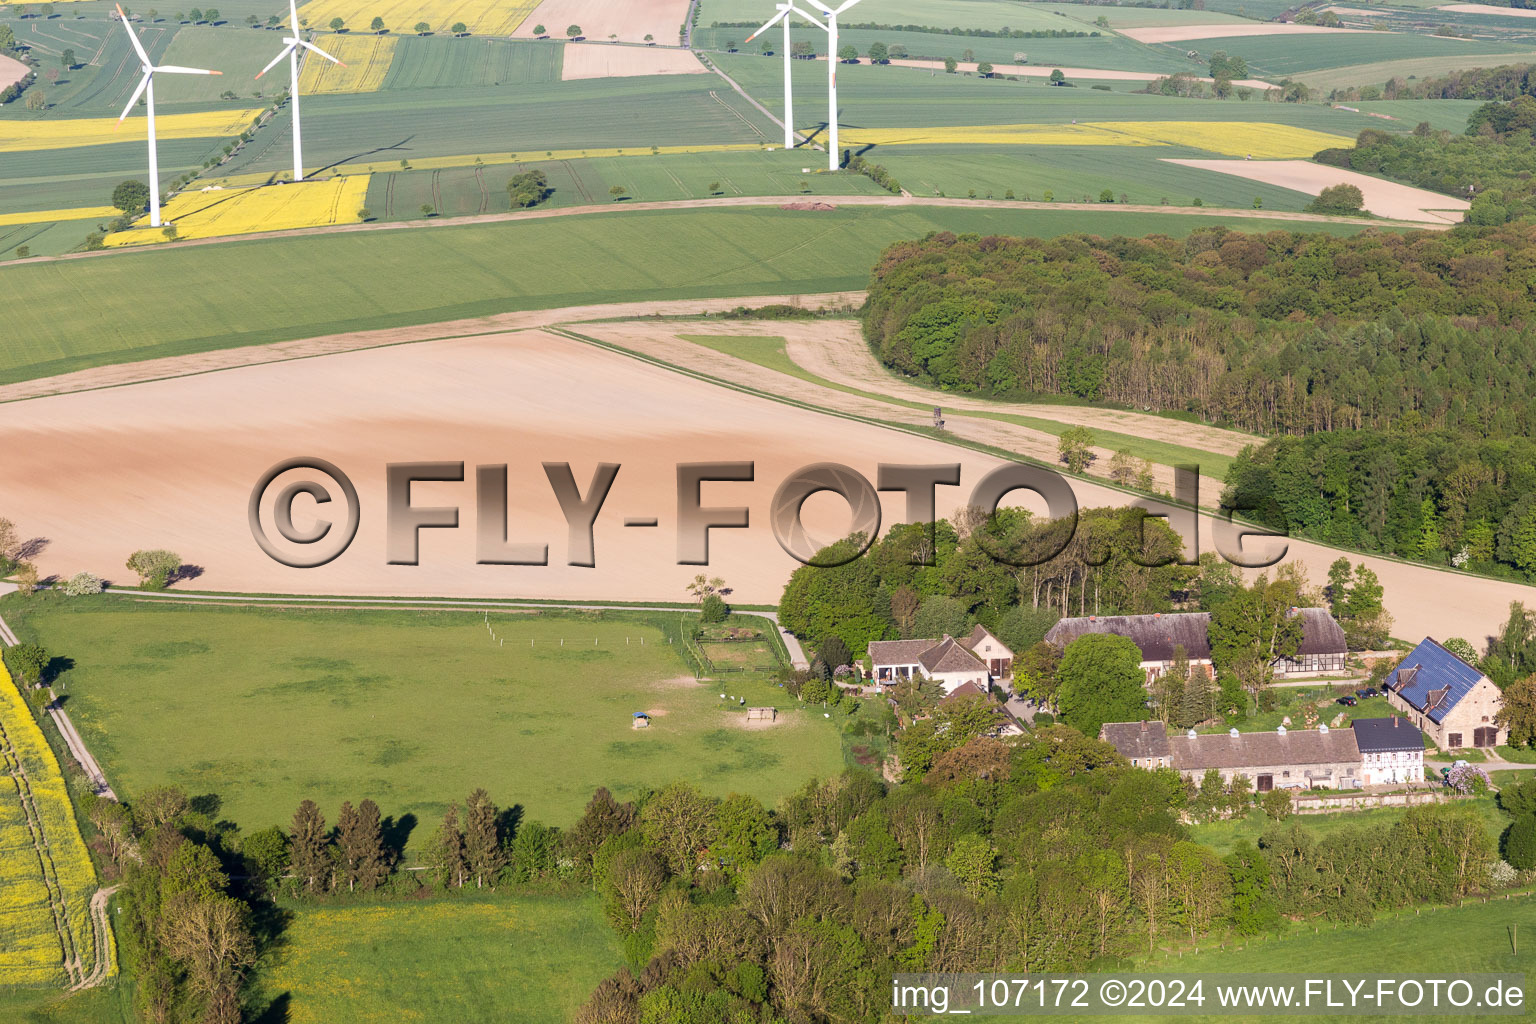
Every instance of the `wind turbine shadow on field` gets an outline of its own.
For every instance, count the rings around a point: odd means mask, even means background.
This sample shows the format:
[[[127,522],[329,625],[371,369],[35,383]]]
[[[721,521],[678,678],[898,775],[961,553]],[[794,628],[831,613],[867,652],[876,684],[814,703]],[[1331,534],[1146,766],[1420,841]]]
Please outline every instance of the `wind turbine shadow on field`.
[[[413,134],[392,145],[375,148],[344,157],[328,165],[323,166],[315,173],[321,173],[349,163],[355,162],[377,154],[400,151],[405,151],[406,145],[415,138]]]

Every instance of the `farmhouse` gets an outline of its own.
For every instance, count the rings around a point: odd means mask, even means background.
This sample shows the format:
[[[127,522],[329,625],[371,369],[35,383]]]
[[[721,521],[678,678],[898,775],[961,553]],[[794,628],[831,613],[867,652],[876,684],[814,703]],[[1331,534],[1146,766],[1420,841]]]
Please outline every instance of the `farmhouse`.
[[[1424,782],[1423,733],[1402,717],[1393,716],[1388,718],[1355,719],[1350,723],[1361,755],[1364,786]]]
[[[1239,732],[1236,728],[1225,734],[1198,734],[1192,730],[1182,735],[1169,736],[1162,722],[1133,723],[1105,723],[1098,737],[1114,745],[1117,751],[1138,766],[1150,769],[1170,766],[1186,778],[1198,784],[1209,770],[1217,770],[1225,784],[1240,775],[1249,779],[1258,793],[1278,789],[1359,788],[1362,784],[1362,757],[1352,730],[1288,730],[1283,726],[1272,732]]]
[[[905,679],[921,677],[939,682],[948,695],[966,683],[973,683],[983,692],[989,691],[993,682],[1011,675],[1013,652],[989,631],[978,624],[969,636],[958,640],[946,634],[941,640],[874,641],[869,644],[872,679],[883,685],[893,685]]]
[[[1410,722],[1422,729],[1441,750],[1453,750],[1465,747],[1493,747],[1508,741],[1508,730],[1494,720],[1502,705],[1502,694],[1491,680],[1427,636],[1419,645],[1402,660],[1385,682],[1389,704],[1405,712]]]
[[[1149,683],[1171,668],[1175,659],[1175,648],[1182,646],[1191,666],[1211,666],[1208,612],[1123,616],[1094,616],[1060,619],[1046,635],[1045,640],[1063,648],[1079,637],[1091,633],[1110,634],[1125,637],[1136,643],[1142,654],[1141,666]],[[1302,638],[1295,657],[1278,659],[1273,666],[1278,676],[1304,676],[1345,669],[1347,648],[1343,628],[1325,609],[1301,608],[1291,611],[1302,619]]]
[[[1152,769],[1172,767],[1172,750],[1164,723],[1143,721],[1138,723],[1107,723],[1101,726],[1099,738],[1112,744],[1119,753],[1130,760],[1133,766]]]

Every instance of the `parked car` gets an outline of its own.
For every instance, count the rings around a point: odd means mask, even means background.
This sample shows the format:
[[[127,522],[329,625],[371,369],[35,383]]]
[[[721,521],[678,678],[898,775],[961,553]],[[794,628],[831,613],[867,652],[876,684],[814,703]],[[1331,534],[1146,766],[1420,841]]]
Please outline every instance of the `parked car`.
[[[1356,691],[1354,695],[1360,699],[1368,699],[1376,696],[1378,691],[1372,688],[1364,688]]]
[[[1341,705],[1354,707],[1358,704],[1358,699],[1352,695],[1348,695],[1338,698],[1337,703]]]

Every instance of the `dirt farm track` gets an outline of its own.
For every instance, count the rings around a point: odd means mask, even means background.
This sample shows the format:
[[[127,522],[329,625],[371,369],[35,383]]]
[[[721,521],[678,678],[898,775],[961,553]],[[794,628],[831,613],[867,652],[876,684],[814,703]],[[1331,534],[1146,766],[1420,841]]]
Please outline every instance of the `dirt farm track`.
[[[846,463],[873,481],[878,463],[961,463],[962,487],[939,489],[939,514],[951,514],[978,479],[1001,460],[972,449],[906,431],[900,409],[857,419],[849,395],[707,350],[709,367],[676,369],[570,337],[556,325],[569,322],[599,338],[606,328],[630,352],[665,352],[681,333],[722,333],[720,324],[667,320],[581,327],[578,322],[662,313],[678,316],[738,305],[730,299],[547,311],[307,341],[104,369],[5,388],[0,406],[0,478],[6,479],[7,516],[45,543],[37,561],[45,575],[89,570],[122,583],[131,548],[170,546],[203,571],[196,588],[240,592],[677,601],[699,567],[677,564],[675,466],[679,462],[753,461],[754,481],[703,484],[704,507],[749,507],[751,528],[711,530],[709,572],[724,576],[744,603],[774,603],[795,562],[777,545],[766,516],[774,490],[793,471],[814,462]],[[269,466],[294,456],[320,456],[348,472],[360,494],[361,527],[347,552],[319,569],[290,569],[264,556],[252,539],[245,510],[254,483]],[[1510,600],[1536,601],[1536,589],[1377,558],[1363,558],[1381,577],[1400,638],[1460,635],[1477,642],[1504,618]],[[460,507],[460,528],[421,530],[419,566],[386,563],[384,466],[392,461],[466,462],[466,483],[416,483],[414,505]],[[548,566],[476,565],[474,466],[509,464],[509,540],[549,544]],[[595,528],[596,567],[569,566],[566,524],[539,463],[568,461],[583,495],[598,461],[622,466]],[[785,328],[754,324],[757,334],[794,334],[791,354],[872,392],[893,385],[850,349],[863,343],[841,323]],[[824,493],[806,501],[805,523],[814,536],[829,540],[847,528],[846,506]],[[1292,540],[1288,551],[1320,582],[1339,551]],[[1072,480],[1080,507],[1125,504],[1128,495],[1092,480]],[[1227,444],[1219,432],[1191,425],[1184,443]],[[329,511],[301,498],[294,510],[299,528]],[[903,518],[902,495],[881,495],[886,525]],[[625,528],[623,518],[653,516],[659,528]],[[1212,519],[1200,518],[1201,549],[1212,548]],[[975,439],[1002,447],[1014,439],[996,433]],[[810,306],[858,297],[800,297]]]

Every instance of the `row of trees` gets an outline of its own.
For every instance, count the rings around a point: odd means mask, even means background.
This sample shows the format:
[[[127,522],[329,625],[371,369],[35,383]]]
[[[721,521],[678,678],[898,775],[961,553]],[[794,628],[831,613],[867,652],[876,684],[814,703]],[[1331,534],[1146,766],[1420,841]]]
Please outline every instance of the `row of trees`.
[[[1228,471],[1224,504],[1251,510],[1244,514],[1263,523],[1335,545],[1516,578],[1536,579],[1536,446],[1522,436],[1499,441],[1443,432],[1421,435],[1363,430],[1276,438],[1238,454]]]
[[[133,994],[144,1019],[152,1021],[238,1024],[243,1019],[244,987],[268,934],[267,925],[235,878],[243,866],[234,826],[217,820],[218,802],[213,798],[190,799],[179,787],[149,789],[129,808],[107,798],[86,797],[82,808],[97,831],[93,841],[111,873],[120,873],[120,915],[115,929],[122,962],[134,978]]]
[[[1054,394],[1161,410],[1179,410],[1269,435],[1380,426],[1412,431],[1443,427],[1507,437],[1536,430],[1536,383],[1521,368],[1536,361],[1536,296],[1523,286],[1524,267],[1536,257],[1536,227],[1511,225],[1499,229],[1418,234],[1368,233],[1346,239],[1280,231],[1254,236],[1210,228],[1185,237],[1019,239],[938,234],[888,247],[875,269],[864,320],[865,338],[885,365],[947,390],[1003,394]]]

